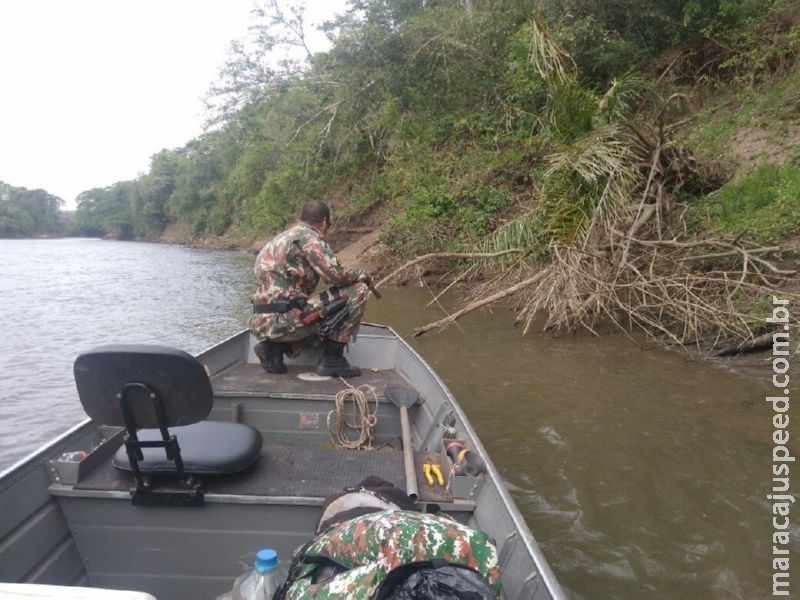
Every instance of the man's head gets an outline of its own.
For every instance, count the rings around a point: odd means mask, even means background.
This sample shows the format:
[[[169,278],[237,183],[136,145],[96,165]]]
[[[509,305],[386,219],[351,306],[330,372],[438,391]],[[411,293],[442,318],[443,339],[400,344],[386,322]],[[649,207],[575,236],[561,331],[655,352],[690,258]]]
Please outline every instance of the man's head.
[[[327,204],[320,200],[314,199],[305,202],[301,209],[300,216],[300,220],[318,229],[325,234],[330,227],[331,223],[330,210]]]

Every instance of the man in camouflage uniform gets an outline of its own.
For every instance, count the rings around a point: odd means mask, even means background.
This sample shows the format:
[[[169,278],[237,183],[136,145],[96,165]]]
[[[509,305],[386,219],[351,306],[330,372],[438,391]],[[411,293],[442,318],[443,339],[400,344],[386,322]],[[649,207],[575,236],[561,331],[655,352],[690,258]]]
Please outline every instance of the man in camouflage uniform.
[[[291,600],[364,600],[389,597],[391,590],[404,589],[408,598],[452,598],[465,596],[485,600],[498,598],[501,592],[500,573],[496,546],[486,534],[442,516],[401,510],[385,510],[364,515],[333,525],[321,533],[308,545],[297,550],[284,587],[276,597]],[[436,571],[448,573],[437,579]],[[437,591],[435,596],[429,595],[432,590]]]
[[[323,201],[311,200],[303,205],[298,223],[276,236],[263,247],[257,256],[254,271],[259,286],[253,297],[254,313],[249,322],[249,329],[260,341],[254,348],[264,370],[273,373],[285,373],[287,369],[283,361],[284,353],[292,355],[303,346],[313,344],[323,323],[323,319],[314,319],[321,309],[340,298],[346,301],[344,309],[347,313],[342,322],[323,339],[323,352],[317,367],[318,375],[349,377],[360,375],[360,370],[350,365],[342,354],[346,345],[356,337],[369,292],[370,275],[359,269],[342,267],[324,238],[331,226],[330,209]],[[320,280],[330,288],[318,294],[313,293]]]

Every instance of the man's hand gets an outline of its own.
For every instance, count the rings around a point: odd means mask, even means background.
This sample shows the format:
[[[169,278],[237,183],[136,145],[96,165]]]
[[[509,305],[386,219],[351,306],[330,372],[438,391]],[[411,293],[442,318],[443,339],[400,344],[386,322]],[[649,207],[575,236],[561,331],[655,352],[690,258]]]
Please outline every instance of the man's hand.
[[[376,299],[381,299],[381,295],[378,290],[373,287],[372,281],[372,277],[367,271],[361,270],[357,279],[357,281],[365,283],[369,290],[374,295]]]

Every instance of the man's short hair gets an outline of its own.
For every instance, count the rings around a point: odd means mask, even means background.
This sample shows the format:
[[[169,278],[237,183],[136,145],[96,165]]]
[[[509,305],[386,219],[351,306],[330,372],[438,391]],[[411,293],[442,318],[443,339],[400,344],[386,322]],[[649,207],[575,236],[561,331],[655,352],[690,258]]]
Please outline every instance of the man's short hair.
[[[300,220],[307,223],[320,223],[326,220],[330,223],[330,209],[326,203],[318,199],[314,199],[305,202],[302,207],[300,214]]]

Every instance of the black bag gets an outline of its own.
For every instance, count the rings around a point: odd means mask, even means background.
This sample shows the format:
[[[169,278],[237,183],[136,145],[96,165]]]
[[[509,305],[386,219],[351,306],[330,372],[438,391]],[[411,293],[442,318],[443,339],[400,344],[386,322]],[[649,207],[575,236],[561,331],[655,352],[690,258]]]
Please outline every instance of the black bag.
[[[375,600],[496,600],[496,597],[480,573],[470,568],[437,560],[412,563],[396,568],[388,574],[376,596]]]

